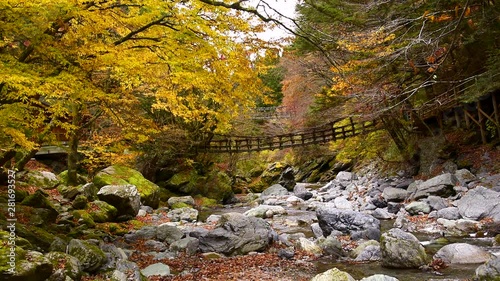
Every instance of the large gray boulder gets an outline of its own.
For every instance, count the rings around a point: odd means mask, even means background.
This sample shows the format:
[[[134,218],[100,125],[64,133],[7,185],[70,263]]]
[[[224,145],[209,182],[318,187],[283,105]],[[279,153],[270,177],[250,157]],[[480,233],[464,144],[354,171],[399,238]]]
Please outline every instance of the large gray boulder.
[[[249,217],[239,213],[225,213],[221,218],[215,228],[199,237],[199,247],[202,252],[216,252],[228,255],[239,255],[246,254],[253,251],[260,251],[265,249],[273,240],[275,233],[267,222],[261,218]]]
[[[316,209],[316,213],[319,225],[321,228],[325,236],[329,235],[334,231],[339,231],[345,234],[351,235],[351,239],[371,239],[378,240],[380,237],[380,221],[373,216],[352,210],[346,210],[334,208],[332,204],[324,204]]]
[[[455,243],[446,245],[439,250],[433,257],[435,259],[440,259],[448,264],[468,264],[483,263],[489,260],[492,256],[490,253],[484,250],[477,246],[464,243]]]
[[[493,257],[493,258],[489,260],[484,264],[478,267],[475,272],[476,277],[480,280],[500,280],[500,257]]]
[[[262,218],[271,218],[275,215],[283,215],[287,214],[287,213],[286,209],[280,206],[266,205],[260,205],[256,207],[249,210],[244,213],[246,216],[250,216]]]
[[[173,243],[173,242],[181,239],[184,235],[184,233],[177,227],[173,225],[167,224],[169,223],[165,223],[158,226],[156,232],[156,238],[160,241],[165,242],[169,244]]]
[[[495,222],[500,222],[500,193],[490,189],[480,186],[476,187],[476,188],[469,191],[457,202],[457,206],[462,217],[471,219],[475,220],[479,220],[485,218],[492,218]]]
[[[445,173],[432,178],[426,181],[420,183],[416,182],[408,187],[408,191],[412,193],[410,198],[416,200],[421,198],[425,198],[432,195],[443,197],[447,197],[455,195],[456,193],[453,187],[459,184],[458,178],[454,175],[449,173]]]
[[[174,222],[181,221],[185,221],[192,222],[197,220],[199,212],[196,209],[188,207],[183,207],[176,209],[172,210],[167,213],[167,217],[172,221]]]
[[[104,201],[115,207],[118,211],[118,215],[127,215],[135,217],[139,211],[141,203],[140,201],[141,199],[137,189],[134,185],[127,184],[125,185],[108,185],[104,186],[98,191],[97,195],[100,201]]]
[[[416,237],[410,233],[409,233],[397,228],[394,228],[382,234],[380,246],[382,254],[382,266],[392,268],[418,268],[423,265],[427,264],[427,255],[424,248]]]
[[[271,196],[284,196],[289,194],[289,191],[284,187],[280,184],[275,184],[265,189],[261,194],[261,198]]]
[[[410,194],[410,192],[406,190],[400,188],[388,187],[384,188],[384,189],[382,193],[382,197],[388,202],[401,202],[405,200]]]
[[[79,260],[75,257],[65,253],[61,252],[50,252],[44,256],[46,256],[57,270],[53,272],[52,277],[58,276],[66,278],[67,277],[71,278],[71,280],[80,280],[83,273],[81,264]]]
[[[69,243],[68,248],[68,253],[76,258],[80,261],[83,271],[90,272],[94,272],[98,270],[102,266],[107,262],[107,258],[104,252],[97,246],[93,244],[86,241],[76,239],[72,239]]]
[[[44,281],[48,279],[51,275],[53,270],[53,266],[49,259],[46,258],[42,253],[35,251],[27,251],[23,256],[23,260],[16,261],[15,268],[15,273],[12,275],[8,275],[2,272],[2,280],[10,280],[35,281]],[[3,267],[7,264],[2,264],[2,268]]]

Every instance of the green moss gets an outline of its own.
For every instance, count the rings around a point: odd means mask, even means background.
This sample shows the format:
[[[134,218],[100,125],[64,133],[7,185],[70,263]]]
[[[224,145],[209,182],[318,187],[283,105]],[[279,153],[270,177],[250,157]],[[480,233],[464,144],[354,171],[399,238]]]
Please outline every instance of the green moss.
[[[10,256],[8,255],[13,255],[11,251],[11,246],[6,243],[0,243],[0,274],[7,271],[11,268],[11,265],[19,265],[21,261],[25,259],[26,254],[26,250],[22,249],[21,247],[15,246],[15,250],[14,251],[15,255],[12,261]],[[2,237],[5,234],[1,233]],[[1,240],[6,242],[8,240]],[[10,264],[8,263],[13,262],[15,263]],[[16,270],[17,272],[17,267]]]
[[[176,209],[183,208],[192,208],[192,206],[183,202],[177,202],[173,204],[171,204],[173,205],[169,207],[172,209]]]
[[[90,202],[86,210],[91,216],[94,222],[102,222],[100,223],[111,221],[115,218],[118,212],[116,208],[113,206],[103,201],[95,200],[97,201]]]
[[[218,207],[222,205],[218,203],[216,199],[209,198],[201,196],[196,196],[195,199],[197,205],[202,209]]]
[[[132,220],[127,221],[127,222],[133,229],[137,230],[145,226],[146,224],[144,222],[137,220],[134,219]]]
[[[112,222],[108,222],[106,223],[100,223],[96,225],[96,229],[97,229],[111,235],[116,235],[123,236],[123,235],[128,233],[130,231],[122,224]]]
[[[39,227],[29,225],[17,224],[16,229],[18,236],[23,237],[31,243],[35,249],[39,248],[43,250],[43,251],[47,251],[52,243],[56,237],[55,235]]]
[[[95,226],[95,222],[92,216],[85,210],[74,210],[72,214],[75,219],[81,224],[83,224],[90,227],[94,227]]]

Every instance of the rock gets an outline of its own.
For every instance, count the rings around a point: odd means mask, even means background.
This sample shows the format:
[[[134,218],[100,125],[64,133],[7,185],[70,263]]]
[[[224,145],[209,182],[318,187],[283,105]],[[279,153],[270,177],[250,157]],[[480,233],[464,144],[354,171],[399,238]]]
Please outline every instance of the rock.
[[[157,233],[157,227],[155,226],[145,226],[140,229],[131,233],[124,234],[124,238],[126,242],[130,243],[135,242],[139,240],[147,240],[156,238],[158,234]]]
[[[48,251],[51,252],[66,252],[66,249],[68,245],[68,242],[58,237],[57,236],[51,244]]]
[[[452,243],[454,244],[449,244],[441,248],[433,257],[435,259],[439,259],[443,260],[447,264],[466,264],[483,263],[489,260],[492,256],[490,253],[484,250],[477,246],[464,243]]]
[[[378,274],[363,278],[359,281],[400,281],[397,278],[381,274]]]
[[[295,178],[295,173],[292,167],[290,166],[286,166],[288,167],[285,167],[283,171],[282,171],[278,180],[278,184],[279,184],[286,188],[287,190],[292,191],[295,185],[296,185]]]
[[[353,173],[345,171],[341,171],[336,175],[335,180],[336,180],[340,182],[349,182],[356,179],[356,177]]]
[[[113,206],[104,201],[96,200],[97,201],[90,202],[88,205],[87,211],[91,216],[93,218],[94,222],[104,223],[105,222],[109,222],[113,221],[116,216],[117,216],[118,210]]]
[[[128,215],[134,217],[136,216],[140,208],[140,196],[137,189],[134,185],[126,184],[128,185],[107,185],[102,187],[99,191],[97,195],[99,199],[108,203],[115,207],[120,215]]]
[[[342,271],[336,268],[333,268],[315,276],[310,280],[313,281],[333,281],[331,280],[340,281],[355,281],[355,280],[349,273]]]
[[[148,278],[152,276],[157,276],[164,277],[170,275],[170,269],[168,265],[161,263],[156,263],[151,265],[150,265],[142,270],[141,271],[142,274]]]
[[[381,260],[382,256],[380,246],[378,245],[368,245],[362,249],[360,253],[356,256],[354,260],[357,261],[377,261]]]
[[[54,240],[55,240],[56,236],[48,232],[42,228],[34,226],[19,224],[19,222],[16,226],[16,232],[18,236],[26,239],[33,245],[34,249],[39,250],[45,252],[49,249]]]
[[[500,280],[500,257],[496,256],[498,257],[494,257],[489,260],[484,264],[478,267],[475,272],[475,276],[480,280],[489,281],[496,281]]]
[[[374,217],[380,220],[388,220],[393,219],[395,218],[395,214],[388,212],[386,208],[377,208],[370,214]]]
[[[431,210],[430,206],[425,202],[419,201],[415,201],[405,206],[405,210],[411,215],[417,215],[421,213],[428,214]]]
[[[409,191],[403,189],[391,187],[385,187],[382,193],[382,197],[388,202],[401,202],[405,200],[405,199],[409,197],[410,193]]]
[[[50,261],[42,253],[35,251],[27,251],[24,256],[24,259],[17,262],[15,268],[16,272],[11,278],[11,280],[36,281],[44,281],[48,279],[51,275],[54,267]],[[0,265],[4,267],[4,264]]]
[[[54,204],[47,198],[48,196],[45,191],[41,190],[42,189],[37,189],[33,194],[29,195],[26,197],[24,199],[21,203],[21,205],[24,205],[37,208],[43,208],[49,210],[50,214],[50,221],[55,220],[57,217],[59,213],[56,208]]]
[[[101,244],[101,249],[105,254],[107,258],[106,264],[100,268],[103,271],[107,271],[121,267],[124,264],[120,264],[120,262],[125,261],[129,258],[123,249],[119,248],[115,245],[110,243],[106,244]]]
[[[452,220],[448,220],[443,218],[439,218],[438,220],[437,218],[437,223],[443,225],[444,228],[447,234],[455,236],[461,236],[476,232],[477,230],[481,228],[481,223],[477,221],[464,219]]]
[[[342,210],[334,208],[330,204],[325,204],[317,208],[316,213],[318,218],[318,222],[322,230],[324,235],[328,236],[334,231],[339,231],[345,234],[350,234],[352,239],[371,239],[378,240],[380,237],[380,221],[372,216],[367,214],[350,210]]]
[[[154,240],[147,240],[144,242],[144,246],[147,250],[148,251],[158,252],[162,252],[168,249],[168,247],[162,242]]]
[[[275,184],[266,189],[261,193],[261,198],[267,197],[270,196],[284,196],[289,194],[288,190],[286,188],[279,184]]]
[[[166,242],[166,243],[170,244],[176,241],[181,239],[184,235],[184,234],[180,229],[175,226],[169,225],[168,223],[164,223],[164,224],[159,225],[156,230],[156,238],[160,241]]]
[[[318,238],[324,236],[323,233],[322,229],[321,228],[318,223],[315,223],[311,224],[311,229],[315,237]]]
[[[197,252],[199,245],[199,241],[197,238],[191,237],[187,237],[182,239],[172,242],[170,246],[170,250],[174,252],[184,252],[188,255],[193,255]]]
[[[392,268],[418,268],[423,265],[427,264],[427,255],[424,248],[416,237],[410,233],[400,230],[402,229],[394,228],[382,234],[380,241],[380,246],[382,254],[382,266]]]
[[[278,257],[286,259],[291,259],[294,257],[295,253],[295,252],[292,247],[291,249],[279,249],[277,254],[278,256]]]
[[[139,267],[136,263],[123,259],[125,260],[121,260],[117,261],[116,266],[116,271],[123,273],[126,275],[126,279],[122,281],[142,281],[144,280]]]
[[[256,207],[249,210],[244,213],[246,216],[250,216],[262,218],[271,218],[276,215],[283,215],[287,214],[287,212],[284,207],[278,206],[264,205],[260,205]]]
[[[301,199],[306,201],[312,198],[313,194],[314,193],[309,192],[305,186],[306,186],[305,184],[301,183],[297,183],[294,188],[293,191],[294,195]]]
[[[413,192],[409,199],[419,200],[418,199],[427,197],[431,195],[434,195],[442,197],[447,197],[455,195],[455,191],[453,187],[460,183],[455,175],[449,173],[445,173],[430,179],[421,183],[411,184],[407,191]]]
[[[448,207],[449,206],[447,200],[441,197],[437,196],[430,196],[426,198],[425,201],[433,210],[440,210]]]
[[[139,193],[142,204],[155,208],[157,208],[159,204],[160,189],[157,185],[146,179],[145,179],[141,173],[133,169],[124,166],[114,165],[106,168],[97,173],[94,177],[93,183],[99,188],[101,188],[107,185],[134,185]]]
[[[457,220],[461,218],[461,216],[458,208],[456,207],[446,207],[448,208],[444,208],[437,211],[437,218],[441,218],[449,220]]]
[[[454,173],[457,178],[462,186],[465,186],[470,182],[477,180],[477,177],[468,170],[466,169],[462,169],[455,171],[455,173]]]
[[[298,248],[310,254],[317,256],[321,256],[323,252],[322,251],[322,250],[317,244],[312,241],[311,241],[306,238],[302,237],[301,236],[297,242],[297,244]]]
[[[343,256],[344,251],[343,250],[341,242],[335,237],[331,236],[327,236],[329,237],[318,239],[318,245],[321,249],[325,255],[329,255],[337,258]]]
[[[172,221],[174,222],[181,221],[185,221],[192,222],[197,220],[198,216],[198,210],[197,210],[193,208],[186,207],[182,207],[184,208],[175,209],[167,213],[167,217]]]
[[[233,255],[246,254],[250,252],[264,250],[273,240],[275,234],[268,223],[263,219],[247,216],[237,213],[227,213],[222,215],[215,229],[199,237],[200,243],[200,250],[203,252],[216,252],[228,255]]]
[[[43,188],[46,189],[52,189],[56,187],[60,182],[60,180],[54,173],[47,171],[40,171],[30,170],[24,177],[26,182],[30,185]]]
[[[170,197],[167,202],[169,206],[173,209],[175,208],[172,206],[179,205],[180,202],[181,203],[189,206],[183,206],[186,207],[191,207],[195,206],[195,202],[192,196],[183,196],[179,197]]]
[[[334,200],[335,207],[338,209],[353,210],[353,206],[352,204],[346,197],[342,196],[340,197],[336,197]]]
[[[62,269],[60,275],[64,276],[64,278],[68,277],[74,280],[80,280],[83,274],[82,266],[79,260],[75,257],[70,255],[63,252],[48,252],[45,256],[52,264],[54,268]]]
[[[77,195],[75,199],[73,200],[72,205],[73,208],[78,210],[85,209],[87,205],[88,201],[88,199],[86,196],[82,195]]]
[[[71,200],[72,200],[78,195],[79,195],[83,194],[84,190],[83,191],[83,186],[69,186],[61,184],[57,188],[58,192],[65,198]]]
[[[93,244],[86,241],[76,239],[72,239],[69,243],[68,248],[68,253],[78,259],[80,262],[83,270],[91,273],[96,271],[102,266],[106,263],[107,258],[103,251],[97,246]]]
[[[480,220],[484,218],[492,218],[496,222],[500,222],[500,193],[486,188],[481,186],[480,186],[468,191],[462,198],[457,201],[457,206],[462,217],[474,220]]]

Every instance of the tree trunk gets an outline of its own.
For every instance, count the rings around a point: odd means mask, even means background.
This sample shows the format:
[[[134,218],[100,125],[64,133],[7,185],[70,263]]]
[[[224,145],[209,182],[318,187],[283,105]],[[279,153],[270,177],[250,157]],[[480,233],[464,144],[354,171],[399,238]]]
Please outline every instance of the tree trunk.
[[[10,150],[9,150],[2,155],[0,157],[0,166],[4,166],[5,164],[15,157],[16,153],[17,152],[13,149],[12,149]]]
[[[69,141],[68,145],[69,145],[67,162],[68,168],[68,174],[67,185],[74,186],[78,184],[77,174],[78,162],[78,149],[80,134],[80,129],[76,129],[70,133],[69,137]],[[81,106],[76,103],[72,105],[72,123],[76,128],[80,128],[81,124],[82,117],[81,110]]]
[[[18,171],[22,171],[24,168],[24,167],[28,162],[30,160],[34,157],[39,150],[40,149],[33,149],[22,157],[16,164],[15,167]]]

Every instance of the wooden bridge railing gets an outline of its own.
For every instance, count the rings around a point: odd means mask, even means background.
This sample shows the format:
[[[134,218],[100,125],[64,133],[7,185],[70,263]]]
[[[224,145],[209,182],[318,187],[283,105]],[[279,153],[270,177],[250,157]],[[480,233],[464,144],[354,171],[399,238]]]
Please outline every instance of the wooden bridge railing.
[[[315,128],[305,131],[271,136],[253,137],[231,137],[227,136],[220,139],[211,140],[204,148],[205,151],[217,153],[228,152],[234,153],[280,149],[291,147],[302,146],[313,144],[323,143],[331,141],[343,139],[377,130],[379,129],[375,120],[367,121],[361,121],[355,122],[351,117],[349,124],[336,126],[335,122],[330,123],[326,126],[319,128]]]

